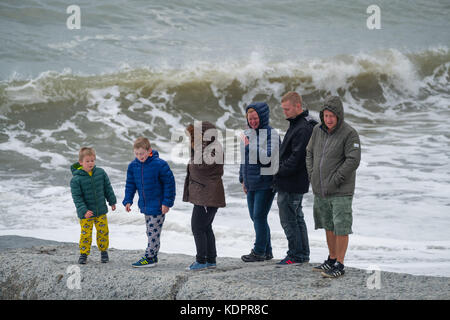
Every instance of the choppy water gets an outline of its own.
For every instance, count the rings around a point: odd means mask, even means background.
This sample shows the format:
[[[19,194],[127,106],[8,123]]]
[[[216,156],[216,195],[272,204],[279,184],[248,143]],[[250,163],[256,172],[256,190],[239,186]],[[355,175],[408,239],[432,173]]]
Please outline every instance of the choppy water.
[[[370,1],[315,2],[281,1],[135,1],[81,2],[81,30],[67,30],[65,9],[72,3],[61,1],[3,1],[0,5],[0,198],[0,234],[14,234],[66,241],[78,241],[79,230],[68,184],[71,176],[68,166],[77,159],[78,148],[87,144],[97,149],[97,164],[108,172],[119,200],[123,199],[126,166],[133,159],[132,142],[139,135],[148,136],[163,158],[169,161],[177,180],[177,199],[166,220],[162,237],[162,251],[196,254],[190,227],[191,205],[180,201],[186,166],[176,151],[183,146],[171,138],[195,120],[207,120],[216,124],[223,132],[245,128],[244,109],[252,101],[267,100],[271,109],[271,125],[283,132],[288,128],[280,107],[280,98],[287,90],[299,91],[315,117],[326,94],[338,94],[343,98],[347,121],[359,131],[363,150],[354,203],[354,224],[346,264],[364,268],[376,264],[384,270],[421,274],[449,276],[450,252],[450,147],[450,98],[449,5],[447,1],[380,2],[382,30],[367,30],[366,9]],[[253,229],[238,180],[238,164],[226,164],[224,180],[228,207],[220,209],[214,224],[219,256],[238,256],[248,253],[253,243]],[[135,208],[131,215],[120,208],[110,216],[111,247],[142,249],[146,243],[143,218]],[[312,261],[322,261],[327,255],[324,232],[313,228],[312,195],[308,193],[303,203],[309,231]],[[275,258],[283,258],[288,245],[278,219],[278,210],[275,202],[269,217]]]

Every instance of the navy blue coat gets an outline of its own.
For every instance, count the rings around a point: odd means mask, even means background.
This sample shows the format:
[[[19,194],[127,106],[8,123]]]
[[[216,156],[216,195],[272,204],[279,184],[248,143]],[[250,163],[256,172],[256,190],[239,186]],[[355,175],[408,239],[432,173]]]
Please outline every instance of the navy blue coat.
[[[273,162],[261,161],[260,155],[264,155],[265,158],[271,157],[274,150],[279,148],[279,138],[275,140],[278,143],[272,147],[272,135],[274,134],[279,135],[269,125],[269,115],[270,111],[268,105],[264,102],[256,102],[247,106],[246,110],[246,114],[249,108],[253,108],[258,114],[260,122],[258,129],[248,129],[243,133],[250,139],[250,144],[244,147],[243,142],[241,145],[241,162],[239,174],[239,179],[240,183],[244,183],[245,188],[249,191],[272,189],[273,180],[273,174],[275,174],[278,168],[271,175],[261,174],[261,168],[270,168]],[[252,144],[257,148],[253,149],[251,141],[256,138],[257,144]],[[261,133],[260,129],[266,129],[267,135]],[[277,158],[277,164],[278,162],[278,155],[274,154]],[[256,161],[253,161],[254,159],[256,155]],[[249,124],[247,120],[247,124],[250,128]],[[251,155],[251,151],[253,152],[253,156]]]
[[[314,127],[317,123],[309,114],[309,110],[304,110],[301,114],[292,119],[288,119],[290,124],[282,142],[279,153],[280,159],[279,170],[274,179],[274,188],[278,191],[293,193],[299,193],[304,194],[308,192],[309,188],[309,180],[306,165],[306,149]]]
[[[162,214],[161,209],[162,204],[168,207],[173,207],[175,196],[175,182],[173,174],[167,162],[159,158],[158,152],[153,149],[152,154],[144,163],[140,162],[137,158],[130,163],[128,167],[125,191],[125,197],[122,203],[125,207],[128,203],[132,204],[134,196],[137,190],[139,196],[138,205],[141,213],[148,215],[158,215]]]

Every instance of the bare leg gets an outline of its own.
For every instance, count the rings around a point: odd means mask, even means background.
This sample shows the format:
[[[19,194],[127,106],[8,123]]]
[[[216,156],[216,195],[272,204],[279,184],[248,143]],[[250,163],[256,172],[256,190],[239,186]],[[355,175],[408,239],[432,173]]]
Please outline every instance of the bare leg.
[[[336,242],[336,237],[333,232],[333,231],[326,230],[326,238],[329,251],[330,260],[331,259],[336,259],[337,255],[336,248],[337,243]]]
[[[344,258],[347,250],[349,239],[348,235],[345,235],[341,236],[335,236],[336,250],[336,255],[337,261],[341,263],[342,264],[344,264]]]

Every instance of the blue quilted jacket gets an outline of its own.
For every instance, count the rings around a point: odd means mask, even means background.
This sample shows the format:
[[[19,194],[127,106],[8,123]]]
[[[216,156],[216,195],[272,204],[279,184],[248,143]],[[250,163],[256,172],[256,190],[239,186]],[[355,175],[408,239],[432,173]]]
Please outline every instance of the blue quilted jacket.
[[[240,165],[239,176],[240,183],[243,183],[248,191],[272,189],[273,175],[269,175],[261,174],[261,169],[265,167],[270,167],[272,163],[262,163],[260,156],[262,154],[266,157],[271,157],[273,151],[279,148],[280,139],[271,139],[272,135],[278,135],[269,125],[269,106],[264,102],[256,102],[247,106],[246,111],[247,112],[249,108],[253,108],[258,114],[260,121],[259,127],[256,130],[250,129],[245,130],[244,134],[248,137],[255,134],[257,143],[252,146],[255,150],[251,150],[252,145],[251,144],[244,147],[241,143],[241,152],[242,164]],[[258,156],[257,157],[256,162],[251,159],[251,152]],[[262,129],[266,129],[267,134],[263,135],[260,131]],[[276,145],[272,145],[272,141],[276,141]],[[275,153],[274,156],[278,156]]]
[[[162,214],[161,209],[162,204],[168,207],[173,207],[175,196],[175,182],[173,174],[167,162],[159,158],[158,152],[154,149],[151,156],[143,163],[136,159],[131,162],[128,167],[125,191],[125,197],[122,203],[125,207],[128,203],[133,204],[133,200],[136,190],[139,196],[138,205],[141,213],[148,215],[158,215]]]

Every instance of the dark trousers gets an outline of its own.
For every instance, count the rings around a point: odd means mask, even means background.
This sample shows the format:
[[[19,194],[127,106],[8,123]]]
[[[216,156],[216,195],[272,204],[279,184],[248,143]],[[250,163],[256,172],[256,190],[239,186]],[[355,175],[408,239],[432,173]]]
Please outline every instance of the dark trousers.
[[[196,205],[194,205],[191,221],[191,226],[196,246],[197,253],[196,257],[196,261],[203,264],[207,262],[210,263],[216,263],[216,255],[217,257],[216,249],[215,238],[212,227],[212,223],[218,208],[212,207],[207,207]]]
[[[309,257],[310,253],[307,228],[304,218],[304,215],[302,209],[302,204],[303,194],[283,192],[278,192],[277,202],[279,209],[279,215],[282,228],[283,228],[288,241],[288,250],[287,255],[293,260],[297,262],[304,262],[309,261]]]

